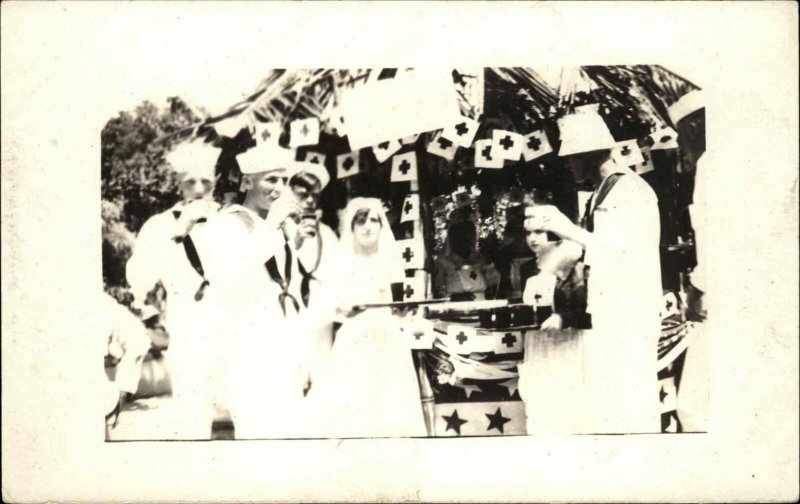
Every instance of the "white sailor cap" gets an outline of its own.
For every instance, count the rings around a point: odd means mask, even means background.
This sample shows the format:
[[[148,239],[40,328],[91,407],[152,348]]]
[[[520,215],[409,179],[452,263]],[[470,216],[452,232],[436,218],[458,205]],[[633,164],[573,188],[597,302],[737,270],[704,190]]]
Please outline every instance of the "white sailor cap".
[[[202,142],[190,142],[180,144],[164,157],[176,173],[185,176],[191,176],[214,181],[216,165],[220,154],[220,150],[212,146]]]
[[[320,189],[324,189],[330,181],[330,176],[324,165],[318,163],[314,163],[303,161],[298,161],[293,164],[294,170],[294,174],[304,173],[308,173],[316,177],[320,182]]]
[[[282,170],[280,171],[294,172],[293,168],[295,155],[293,150],[288,149],[272,144],[262,142],[244,152],[236,157],[241,174],[251,174]]]
[[[561,145],[558,153],[560,157],[612,148],[617,144],[605,122],[599,113],[597,104],[576,107],[573,113],[565,116],[557,120],[558,127],[560,132]]]

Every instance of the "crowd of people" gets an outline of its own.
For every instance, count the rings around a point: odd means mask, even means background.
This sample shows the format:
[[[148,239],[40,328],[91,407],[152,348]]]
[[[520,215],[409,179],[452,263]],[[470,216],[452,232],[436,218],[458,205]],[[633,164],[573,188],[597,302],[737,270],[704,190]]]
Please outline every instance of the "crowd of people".
[[[391,227],[380,199],[355,197],[347,204],[337,233],[320,221],[319,196],[331,179],[323,165],[296,161],[293,151],[263,142],[236,157],[242,176],[243,201],[220,208],[212,199],[218,151],[206,143],[182,143],[167,158],[181,179],[182,200],[172,208],[149,219],[139,233],[126,273],[134,300],[131,308],[151,332],[160,328],[169,335],[169,363],[173,394],[165,412],[162,439],[210,439],[215,402],[225,405],[233,421],[236,438],[425,436],[427,432],[411,350],[400,332],[401,319],[414,316],[393,307],[365,308],[369,304],[390,304],[405,275]],[[590,329],[584,350],[593,354],[587,376],[603,381],[591,400],[596,432],[659,432],[659,413],[656,356],[662,299],[658,200],[649,185],[610,154],[617,144],[599,114],[589,106],[559,120],[561,145],[559,153],[577,183],[588,182],[595,188],[581,222],[577,224],[548,202],[529,202],[524,211],[525,240],[536,258],[536,274],[525,280],[523,303],[551,306],[552,313],[541,325],[541,330]],[[480,299],[501,281],[492,263],[475,255],[475,226],[454,222],[443,253],[435,260],[432,294],[455,301]],[[160,283],[166,291],[167,307],[163,314],[152,306],[152,290]],[[142,349],[129,344],[133,356]]]

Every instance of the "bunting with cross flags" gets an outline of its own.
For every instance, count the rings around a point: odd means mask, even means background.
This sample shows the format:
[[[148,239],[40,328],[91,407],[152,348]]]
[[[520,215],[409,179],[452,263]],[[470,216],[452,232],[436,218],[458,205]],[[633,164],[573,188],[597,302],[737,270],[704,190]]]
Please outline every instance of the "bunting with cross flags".
[[[319,144],[320,126],[319,118],[313,117],[311,118],[295,120],[290,123],[290,131],[289,146],[292,148]]]
[[[553,151],[552,147],[548,139],[546,134],[542,129],[525,135],[522,140],[522,156],[525,161],[531,161],[550,153]]]
[[[619,166],[633,166],[642,163],[644,160],[636,139],[620,141],[611,152],[612,157]]]
[[[372,147],[373,154],[378,162],[381,163],[385,162],[387,160],[401,148],[401,143],[397,140],[391,140],[382,142]]]
[[[403,301],[421,301],[426,299],[426,272],[423,270],[413,270],[411,276],[406,276],[403,281]]]
[[[426,150],[430,153],[448,160],[453,160],[458,146],[455,142],[447,138],[441,133],[437,133],[429,143]]]
[[[492,139],[484,139],[475,141],[475,153],[474,164],[475,168],[480,168],[499,169],[504,167],[504,159],[495,153],[495,147]]]
[[[326,161],[327,156],[319,152],[313,151],[307,151],[304,156],[303,161],[324,166]]]
[[[406,196],[400,212],[400,223],[419,220],[420,216],[420,198],[418,193],[411,193]]]
[[[359,173],[360,155],[358,151],[338,155],[336,159],[337,173],[337,179],[341,179],[353,176]]]
[[[654,166],[653,164],[649,147],[641,147],[642,162],[637,164],[630,165],[630,168],[636,173],[640,175],[654,170]]]
[[[441,134],[442,137],[451,141],[458,146],[467,148],[471,146],[479,127],[479,123],[471,118],[462,117],[460,121],[453,125],[444,129]]]
[[[492,134],[492,138],[494,146],[494,153],[506,160],[514,161],[518,161],[522,154],[522,147],[525,142],[523,136],[514,132],[502,130],[493,130]]]
[[[260,143],[265,143],[273,145],[278,145],[281,129],[280,123],[274,122],[268,122],[254,121],[254,139]]]
[[[410,152],[402,153],[394,156],[392,159],[392,166],[390,180],[392,182],[415,181],[418,179],[417,170],[417,161],[416,152],[412,151]]]
[[[670,127],[666,126],[658,129],[649,135],[652,142],[651,151],[658,150],[678,149],[678,134]]]
[[[422,269],[424,266],[425,252],[422,240],[415,238],[410,238],[408,239],[398,240],[397,243],[398,248],[404,269]]]

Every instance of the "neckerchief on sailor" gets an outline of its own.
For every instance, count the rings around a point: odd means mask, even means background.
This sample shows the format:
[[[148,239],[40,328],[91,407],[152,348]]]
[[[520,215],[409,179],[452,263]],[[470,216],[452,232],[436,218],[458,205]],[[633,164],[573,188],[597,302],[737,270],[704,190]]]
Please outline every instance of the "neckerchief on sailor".
[[[182,243],[185,253],[192,267],[202,278],[202,282],[195,294],[193,298],[197,301],[203,300],[205,290],[211,283],[206,279],[201,261],[191,236],[187,233],[186,235],[173,237],[177,243]],[[177,220],[181,214],[181,210],[173,210],[172,215]],[[207,222],[204,217],[197,220],[197,223]]]
[[[283,278],[278,270],[277,261],[274,255],[264,264],[272,281],[276,282],[281,288],[281,292],[278,296],[278,300],[281,306],[284,316],[286,316],[286,302],[287,298],[291,300],[295,310],[299,312],[299,304],[296,298],[288,291],[291,284],[291,268],[292,256],[290,247],[288,241],[284,241],[284,246],[285,256],[284,273]]]
[[[587,202],[584,215],[584,226],[587,231],[592,232],[594,231],[594,212],[607,196],[611,190],[624,174],[625,173],[613,173],[604,180],[597,192],[592,195]]]
[[[310,281],[313,279],[317,279],[314,274],[318,268],[321,261],[322,249],[323,244],[321,234],[318,231],[316,235],[317,239],[317,255],[315,263],[313,267],[310,271],[307,271],[298,255],[298,265],[299,271],[302,277],[300,289],[301,291],[301,298],[305,307],[308,307],[310,296]]]

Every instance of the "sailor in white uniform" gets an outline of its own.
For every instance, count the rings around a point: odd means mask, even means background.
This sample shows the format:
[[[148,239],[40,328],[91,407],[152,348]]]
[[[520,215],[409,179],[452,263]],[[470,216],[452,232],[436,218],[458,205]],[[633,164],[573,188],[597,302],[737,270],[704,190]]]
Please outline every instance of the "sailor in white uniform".
[[[126,275],[134,299],[132,306],[141,313],[146,325],[152,325],[158,316],[157,311],[146,302],[148,295],[160,281],[166,291],[166,308],[161,321],[169,335],[169,345],[165,355],[172,385],[172,398],[159,413],[164,418],[163,439],[206,439],[210,438],[213,415],[213,384],[215,377],[215,362],[218,352],[218,335],[213,329],[213,319],[205,295],[207,283],[203,273],[203,263],[188,233],[203,228],[218,208],[212,197],[219,150],[205,144],[196,142],[179,145],[166,159],[180,176],[181,201],[168,210],[153,216],[145,222],[137,237],[132,255],[126,266]]]
[[[659,255],[660,224],[656,196],[646,182],[626,167],[616,165],[609,151],[616,143],[595,106],[583,106],[558,121],[562,141],[559,156],[564,156],[577,182],[592,181],[596,188],[588,209],[585,228],[579,227],[553,207],[543,219],[540,228],[583,245],[589,271],[587,289],[587,310],[591,316],[592,329],[584,341],[587,375],[592,385],[594,425],[596,432],[660,432],[657,373],[657,345],[660,329],[659,311],[662,297]]]

